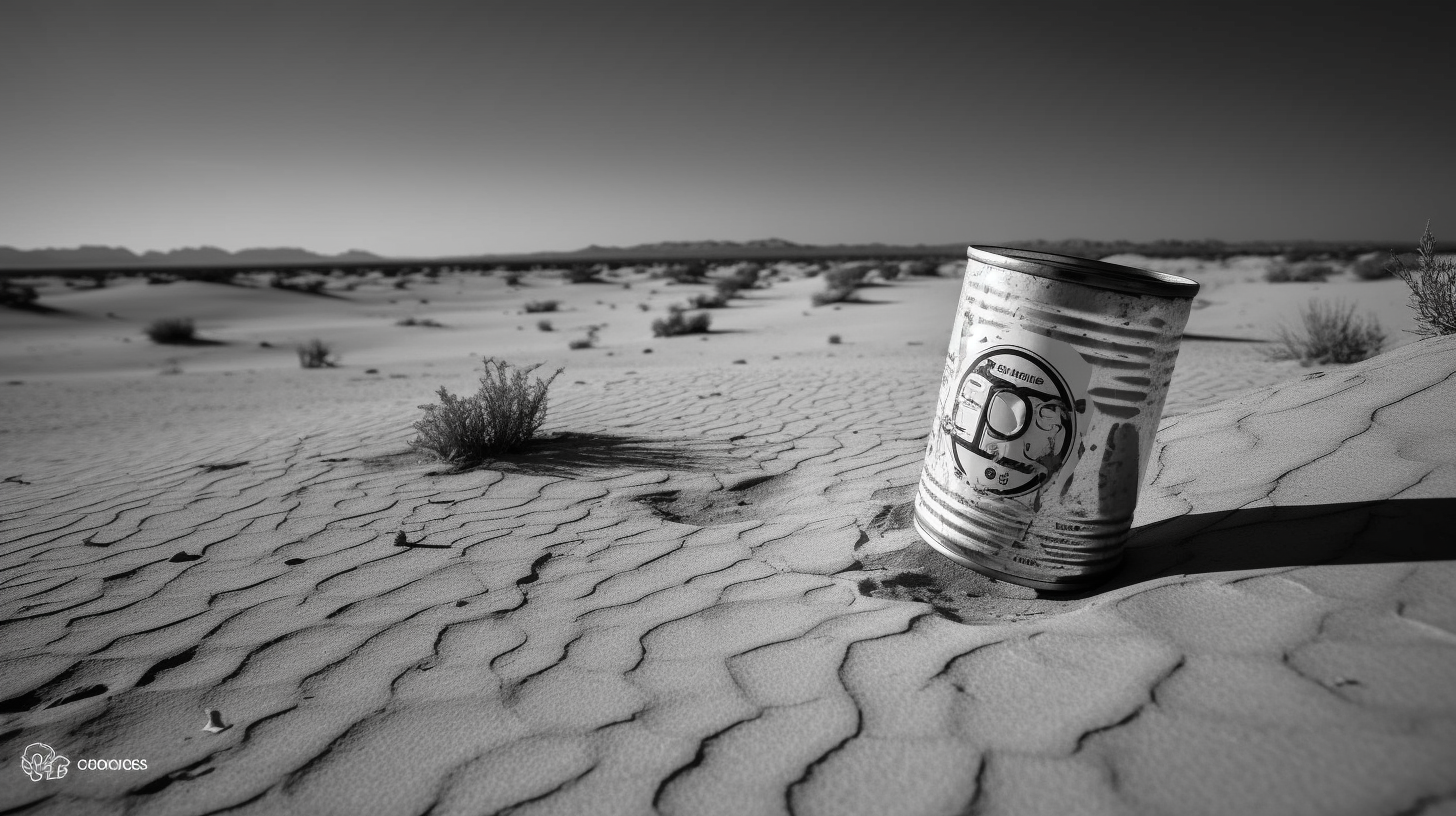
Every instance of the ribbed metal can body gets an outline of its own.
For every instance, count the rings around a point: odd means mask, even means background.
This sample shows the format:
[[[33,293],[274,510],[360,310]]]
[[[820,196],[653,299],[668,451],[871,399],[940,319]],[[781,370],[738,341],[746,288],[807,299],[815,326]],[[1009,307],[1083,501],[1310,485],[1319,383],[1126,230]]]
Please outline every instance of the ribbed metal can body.
[[[1120,561],[1197,284],[1189,279],[1072,257],[996,247],[971,247],[915,504],[915,528],[930,545],[956,561],[996,578],[1044,590],[1080,590],[1105,580]]]

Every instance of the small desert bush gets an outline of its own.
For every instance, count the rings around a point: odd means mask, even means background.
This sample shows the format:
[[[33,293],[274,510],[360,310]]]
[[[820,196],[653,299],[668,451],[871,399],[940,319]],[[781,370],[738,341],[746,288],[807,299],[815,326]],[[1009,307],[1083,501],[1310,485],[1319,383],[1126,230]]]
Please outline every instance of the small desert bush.
[[[1290,263],[1283,260],[1273,260],[1264,274],[1267,282],[1324,282],[1334,271],[1332,266],[1326,263],[1315,261],[1308,261],[1296,263]]]
[[[549,332],[554,330],[552,322],[544,319],[537,322],[537,329],[544,332]]]
[[[741,280],[737,278],[725,278],[714,281],[715,292],[715,296],[724,300],[736,297],[741,290],[745,288]]]
[[[440,328],[444,325],[430,318],[422,318],[408,317],[397,321],[396,325],[401,326],[407,326],[433,327]]]
[[[901,273],[901,266],[897,263],[886,263],[874,268],[874,270],[883,281],[892,281],[898,278]]]
[[[441,459],[459,466],[475,465],[492,456],[514,452],[528,446],[546,419],[548,389],[561,370],[544,379],[529,377],[540,364],[519,368],[495,357],[484,360],[485,369],[475,396],[463,397],[452,396],[443,386],[437,391],[439,405],[423,405],[424,416],[412,426],[420,435],[408,443],[414,448],[431,453]]]
[[[1377,280],[1393,277],[1395,273],[1396,261],[1392,257],[1378,253],[1371,253],[1357,257],[1351,264],[1349,269],[1360,280]],[[1410,262],[1414,262],[1416,255],[1407,255],[1402,258]]]
[[[577,267],[575,268],[567,268],[565,276],[568,281],[573,284],[591,283],[595,282],[597,283],[604,282],[599,275],[599,269],[592,267],[585,268]]]
[[[502,275],[503,280],[508,287],[515,287],[520,285],[523,276],[520,272],[508,271]]]
[[[828,338],[828,344],[840,344],[842,341],[840,335],[836,334],[831,334]]]
[[[559,302],[554,300],[547,300],[543,301],[531,301],[526,303],[523,308],[526,313],[533,313],[556,312],[559,306]]]
[[[823,278],[827,288],[851,288],[861,286],[874,267],[860,264],[850,264],[836,267],[825,272]]]
[[[1435,240],[1428,223],[1420,239],[1418,256],[1414,268],[1396,259],[1395,275],[1408,285],[1411,291],[1410,304],[1417,314],[1416,319],[1418,328],[1413,332],[1424,338],[1456,334],[1456,261],[1438,258],[1435,252]]]
[[[678,283],[702,283],[707,273],[706,265],[699,263],[670,265],[660,273],[654,273],[653,277],[662,277]]]
[[[602,326],[600,325],[592,325],[588,327],[586,337],[571,340],[568,344],[569,350],[577,350],[593,348],[598,340],[598,333]]]
[[[707,312],[701,312],[690,317],[685,317],[685,311],[680,307],[675,306],[669,308],[669,314],[667,318],[660,318],[652,322],[652,330],[655,337],[667,337],[688,334],[708,332],[711,319]]]
[[[185,344],[193,342],[196,338],[196,332],[193,320],[189,318],[166,318],[153,321],[144,331],[153,342],[160,344]]]
[[[21,308],[31,305],[38,299],[38,293],[34,286],[19,284],[14,284],[0,278],[0,305]]]
[[[823,273],[822,277],[825,283],[825,290],[811,294],[811,304],[817,306],[853,300],[855,290],[863,284],[872,267],[865,265],[846,265],[836,267]]]
[[[1329,306],[1312,299],[1301,313],[1301,327],[1297,329],[1280,328],[1278,334],[1278,346],[1271,354],[1276,359],[1297,359],[1308,363],[1331,364],[1353,363],[1375,356],[1383,347],[1386,336],[1373,314],[1362,322],[1354,317],[1354,305],[1341,302]]]
[[[933,261],[927,260],[909,261],[902,265],[901,271],[903,275],[912,276],[924,276],[931,277],[939,275],[939,265]]]
[[[312,369],[335,366],[336,362],[330,359],[333,350],[319,339],[315,338],[306,343],[298,346],[296,350],[299,358],[301,367],[307,369]]]
[[[710,294],[699,294],[691,296],[688,301],[689,308],[702,309],[709,309],[726,308],[728,305],[728,297],[723,295],[721,292]]]

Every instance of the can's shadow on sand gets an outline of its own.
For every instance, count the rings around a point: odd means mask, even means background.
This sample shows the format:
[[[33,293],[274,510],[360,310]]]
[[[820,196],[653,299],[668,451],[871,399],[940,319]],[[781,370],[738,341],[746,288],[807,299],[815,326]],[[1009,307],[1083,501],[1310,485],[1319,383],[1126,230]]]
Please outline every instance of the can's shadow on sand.
[[[930,603],[938,615],[957,622],[986,623],[1072,611],[1119,590],[1177,576],[1198,577],[1217,573],[1310,567],[1456,560],[1456,538],[1451,531],[1451,519],[1456,518],[1456,497],[1425,499],[1399,499],[1352,503],[1272,507],[1187,515],[1137,527],[1128,542],[1123,563],[1106,582],[1079,592],[1058,593],[1039,591],[992,579],[950,560],[917,538],[908,548],[865,559],[860,591],[864,595]]]
[[[1098,594],[1165,576],[1312,566],[1417,562],[1456,559],[1456,537],[1451,528],[1456,515],[1456,497],[1424,499],[1396,499],[1368,502],[1269,507],[1182,516],[1136,528],[1128,542],[1123,565],[1109,582],[1096,588]]]

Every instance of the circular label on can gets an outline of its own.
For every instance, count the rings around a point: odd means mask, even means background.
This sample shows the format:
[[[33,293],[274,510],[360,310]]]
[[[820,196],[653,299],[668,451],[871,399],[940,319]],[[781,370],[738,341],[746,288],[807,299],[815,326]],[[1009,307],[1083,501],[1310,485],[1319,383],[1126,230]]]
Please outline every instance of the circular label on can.
[[[985,492],[1001,496],[1016,496],[1035,490],[1056,473],[1067,459],[1079,429],[1078,406],[1085,410],[1085,400],[1080,406],[1068,383],[1053,364],[1028,349],[1003,346],[985,350],[969,360],[957,386],[949,418],[953,453],[960,473],[965,474]]]
[[[942,425],[956,480],[976,494],[1013,498],[1039,490],[1060,472],[1068,460],[1078,455],[1077,446],[1085,427],[1090,366],[1069,344],[1013,328],[984,338],[961,337],[954,379],[942,405]]]

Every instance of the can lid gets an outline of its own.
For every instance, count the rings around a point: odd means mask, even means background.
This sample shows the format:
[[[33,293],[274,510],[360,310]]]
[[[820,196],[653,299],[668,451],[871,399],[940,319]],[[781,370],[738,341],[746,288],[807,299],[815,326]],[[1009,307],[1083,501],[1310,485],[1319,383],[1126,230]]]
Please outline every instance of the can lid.
[[[1081,284],[1130,294],[1189,299],[1195,297],[1201,286],[1194,280],[1170,274],[1069,256],[1011,248],[979,245],[968,247],[967,254],[969,258],[994,266],[1047,278]]]

